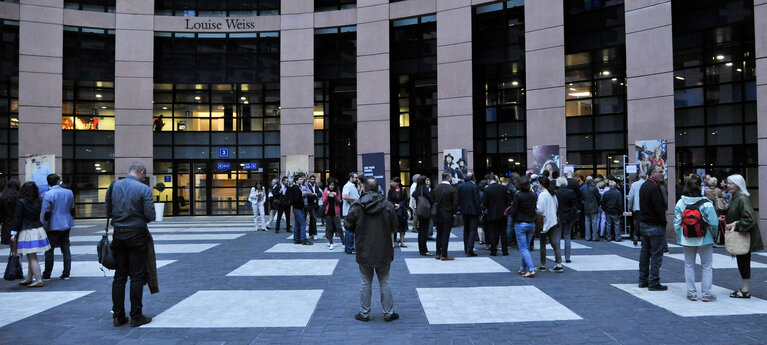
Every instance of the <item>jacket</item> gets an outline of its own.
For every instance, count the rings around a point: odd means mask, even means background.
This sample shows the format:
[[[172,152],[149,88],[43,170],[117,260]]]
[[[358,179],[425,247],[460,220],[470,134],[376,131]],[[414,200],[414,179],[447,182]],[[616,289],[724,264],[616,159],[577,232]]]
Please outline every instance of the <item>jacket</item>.
[[[152,192],[150,187],[140,182],[136,177],[129,175],[124,179],[114,182],[107,191],[106,196],[106,211],[108,216],[112,218],[112,224],[114,227],[135,228],[146,228],[148,222],[154,221],[156,217]]]
[[[308,202],[310,206],[316,206],[318,205],[318,201],[321,199],[323,192],[317,185],[316,183],[312,184],[307,182],[306,185],[312,194],[308,196]]]
[[[288,189],[287,196],[290,202],[290,206],[296,209],[303,210],[308,206],[304,202],[305,197],[303,192],[298,184],[294,184]]]
[[[544,216],[542,232],[548,232],[550,229],[558,224],[557,213],[557,201],[556,197],[551,195],[548,190],[543,190],[538,196],[536,207],[537,213]]]
[[[764,248],[760,232],[755,214],[750,202],[749,197],[741,193],[737,193],[733,195],[726,214],[725,220],[727,224],[730,224],[737,221],[735,228],[735,231],[750,233],[750,248],[749,252],[754,252],[763,250]]]
[[[20,198],[17,202],[11,230],[12,235],[14,231],[18,233],[25,230],[41,228],[43,225],[40,219],[42,200],[38,199],[32,202],[22,198]]]
[[[566,187],[562,188],[558,188],[555,193],[558,201],[558,216],[560,217],[560,221],[565,222],[571,222],[576,220],[577,214],[577,197],[575,193],[569,188]]]
[[[537,208],[537,195],[531,191],[522,191],[515,194],[511,204],[511,209],[510,214],[514,222],[519,222],[534,223],[537,219],[536,206]],[[572,193],[572,190],[567,189]]]
[[[462,215],[479,215],[481,211],[481,205],[479,187],[475,183],[470,181],[462,184],[457,188],[459,200],[460,211]]]
[[[611,188],[603,195],[600,203],[602,208],[606,214],[614,215],[618,215],[622,214],[623,210],[623,196],[621,192],[616,189]]]
[[[598,189],[594,186],[587,186],[582,192],[582,196],[584,204],[584,213],[589,214],[595,214],[599,213],[599,209],[601,200],[601,196]]]
[[[252,204],[255,205],[261,203],[259,204],[264,204],[266,197],[265,192],[263,186],[261,189],[257,189],[254,187],[252,187],[248,197],[248,201]]]
[[[444,214],[453,215],[457,213],[459,205],[459,201],[457,189],[451,185],[443,183],[441,183],[434,187],[433,191],[433,195],[435,202],[439,201],[438,208],[438,214]]]
[[[322,203],[323,201],[322,214],[327,216],[330,202],[328,195],[329,191],[326,187],[322,195]],[[341,214],[340,212],[342,200],[340,191],[336,189],[336,193],[334,207],[335,216],[340,218]]]
[[[62,231],[70,229],[74,226],[75,205],[73,191],[57,185],[52,187],[43,197],[41,216],[41,220],[47,230],[54,231]]]
[[[699,208],[703,220],[706,224],[706,234],[702,237],[698,237],[688,238],[683,235],[683,229],[681,225],[682,221],[682,214],[688,205],[692,205],[701,200],[708,200],[704,197],[690,197],[682,195],[675,207],[674,220],[674,229],[676,232],[678,240],[678,244],[684,246],[700,246],[713,244],[713,234],[718,231],[718,216],[712,203],[710,202],[703,203]]]
[[[15,196],[9,195],[9,191],[7,191],[2,194],[3,198],[0,201],[0,220],[1,224],[0,233],[0,244],[4,244],[6,245],[10,244],[11,230],[14,221],[15,211],[18,199],[18,192]]]
[[[650,178],[648,178],[641,186],[639,193],[640,205],[639,218],[641,222],[651,225],[659,225],[665,227],[667,222],[665,217],[666,205],[659,183]]]
[[[387,200],[394,205],[398,205],[399,208],[395,208],[395,212],[397,213],[398,219],[401,224],[406,224],[408,219],[407,205],[409,200],[407,191],[401,187],[399,193],[392,187],[391,187],[387,195]]]
[[[511,199],[506,187],[499,183],[494,183],[485,187],[483,203],[483,207],[488,211],[484,220],[490,221],[505,218],[504,212]],[[535,206],[533,202],[533,214]]]
[[[633,182],[630,186],[628,200],[629,206],[632,212],[638,211],[640,208],[640,202],[639,193],[641,186],[647,179],[640,179],[640,180]]]
[[[348,231],[355,233],[356,262],[361,266],[372,267],[380,267],[390,264],[394,257],[394,252],[391,234],[396,232],[398,221],[393,205],[377,192],[365,192],[350,208],[349,213],[344,222],[344,228]]]

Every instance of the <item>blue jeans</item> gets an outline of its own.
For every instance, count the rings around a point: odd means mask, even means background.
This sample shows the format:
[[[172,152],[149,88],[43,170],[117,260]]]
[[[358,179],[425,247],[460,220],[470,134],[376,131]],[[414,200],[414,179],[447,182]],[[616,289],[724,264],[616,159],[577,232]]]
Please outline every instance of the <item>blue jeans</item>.
[[[573,221],[563,221],[560,226],[562,233],[562,237],[564,240],[564,246],[565,260],[570,260],[571,254],[571,234],[573,226],[577,220]]]
[[[305,210],[297,208],[293,208],[294,222],[293,234],[294,242],[302,242],[307,240],[306,231],[306,219]]]
[[[640,221],[640,231],[642,243],[639,266],[639,285],[647,284],[650,286],[656,286],[660,284],[659,271],[662,264],[662,258],[666,240],[666,236],[665,227],[658,225],[652,225]]]
[[[514,233],[514,224],[513,220],[511,216],[507,216],[507,220],[506,235],[508,239],[511,239],[516,238],[516,237]]]
[[[520,270],[535,271],[535,269],[529,249],[529,244],[532,240],[535,229],[535,223],[517,222],[515,225],[515,231],[518,245],[522,260],[520,267]]]
[[[595,241],[599,240],[599,220],[598,213],[586,213],[585,216],[585,234],[586,240],[590,240]]]

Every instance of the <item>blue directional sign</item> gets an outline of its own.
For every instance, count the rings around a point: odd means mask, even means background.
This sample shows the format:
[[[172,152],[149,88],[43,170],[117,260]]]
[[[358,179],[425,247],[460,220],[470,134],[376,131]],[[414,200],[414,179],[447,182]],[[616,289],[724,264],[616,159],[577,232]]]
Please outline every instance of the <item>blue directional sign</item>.
[[[217,163],[217,169],[220,170],[229,170],[230,168],[230,163],[226,162],[221,162]]]
[[[244,163],[244,169],[247,170],[257,170],[257,163],[253,162],[249,163],[245,162],[247,163]]]
[[[219,157],[222,158],[229,158],[229,148],[224,147],[220,147],[222,148],[219,148]]]
[[[171,176],[166,175],[165,177],[164,175],[164,182],[168,183],[171,182]]]

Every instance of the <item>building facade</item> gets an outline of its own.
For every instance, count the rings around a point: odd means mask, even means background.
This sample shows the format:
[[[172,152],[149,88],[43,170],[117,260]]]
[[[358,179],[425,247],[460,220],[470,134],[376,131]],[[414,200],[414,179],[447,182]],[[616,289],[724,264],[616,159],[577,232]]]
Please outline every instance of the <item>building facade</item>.
[[[767,188],[758,188],[767,178],[767,45],[767,0],[682,1],[582,0],[491,1],[487,0],[309,0],[193,1],[171,0],[0,0],[0,160],[2,178],[24,177],[28,155],[55,154],[55,167],[77,194],[78,217],[103,217],[102,201],[110,182],[125,175],[131,161],[144,161],[155,181],[167,187],[154,193],[169,215],[247,214],[251,210],[244,202],[252,185],[286,174],[297,158],[307,171],[343,179],[350,170],[362,171],[362,155],[383,152],[386,178],[423,173],[435,176],[442,171],[445,152],[459,149],[467,166],[478,173],[524,172],[533,164],[533,147],[558,144],[558,155],[579,174],[623,175],[623,157],[636,164],[637,141],[663,139],[670,184],[687,174],[704,172],[721,178],[735,172],[745,176],[755,208],[767,203]],[[761,212],[761,228],[767,231],[767,214]],[[676,188],[669,188],[669,200],[675,200]]]

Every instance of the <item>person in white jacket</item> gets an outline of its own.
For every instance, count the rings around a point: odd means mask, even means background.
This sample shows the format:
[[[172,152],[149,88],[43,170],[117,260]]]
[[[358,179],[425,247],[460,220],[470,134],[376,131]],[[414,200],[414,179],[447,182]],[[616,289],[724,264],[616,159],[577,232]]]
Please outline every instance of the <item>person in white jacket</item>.
[[[266,199],[266,195],[265,190],[260,181],[257,181],[254,187],[252,187],[249,195],[248,200],[252,205],[253,213],[254,215],[255,231],[267,231],[266,227],[266,223],[264,205]]]
[[[536,210],[539,215],[543,217],[543,226],[540,235],[540,264],[536,270],[541,271],[546,271],[546,246],[547,242],[551,245],[555,253],[555,258],[556,266],[550,270],[556,273],[560,273],[564,272],[560,248],[561,229],[558,224],[557,213],[558,204],[551,181],[547,177],[543,177],[539,180],[539,184],[542,188],[542,191],[538,197],[536,206]]]

